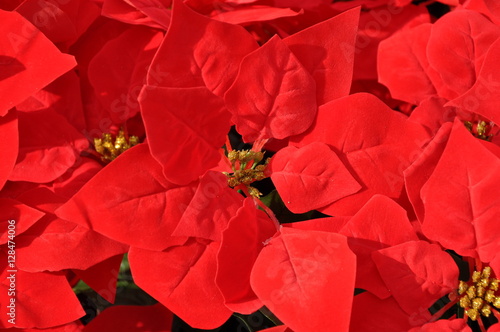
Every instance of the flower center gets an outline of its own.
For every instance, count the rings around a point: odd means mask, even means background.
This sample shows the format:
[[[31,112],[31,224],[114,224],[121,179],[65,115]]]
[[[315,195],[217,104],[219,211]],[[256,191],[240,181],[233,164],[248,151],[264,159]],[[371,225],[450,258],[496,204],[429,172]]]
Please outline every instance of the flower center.
[[[472,121],[465,121],[464,123],[466,127],[472,134],[475,137],[483,140],[490,141],[494,135],[492,133],[494,125],[494,123],[492,122],[488,123],[484,121],[480,120],[481,121],[470,122]]]
[[[233,150],[229,152],[227,157],[231,165],[233,173],[224,172],[228,179],[228,185],[233,188],[240,186],[245,186],[250,195],[257,198],[263,195],[255,188],[249,185],[253,183],[253,182],[261,180],[267,177],[266,173],[266,169],[269,159],[265,160],[264,164],[258,164],[263,160],[264,156],[263,152],[259,151],[245,150]]]
[[[496,308],[500,308],[500,297],[496,294],[499,288],[499,280],[491,277],[491,267],[486,267],[481,271],[474,271],[472,277],[472,281],[466,282],[460,281],[458,292],[461,297],[459,301],[459,306],[465,309],[465,313],[471,320],[475,321],[480,316],[489,317],[492,312],[492,308],[491,305]]]
[[[135,136],[130,136],[128,137],[125,135],[123,130],[120,130],[117,135],[113,137],[112,133],[103,133],[101,138],[95,138],[94,141],[95,150],[100,154],[103,161],[112,161],[122,153],[128,149],[138,144],[140,140]]]

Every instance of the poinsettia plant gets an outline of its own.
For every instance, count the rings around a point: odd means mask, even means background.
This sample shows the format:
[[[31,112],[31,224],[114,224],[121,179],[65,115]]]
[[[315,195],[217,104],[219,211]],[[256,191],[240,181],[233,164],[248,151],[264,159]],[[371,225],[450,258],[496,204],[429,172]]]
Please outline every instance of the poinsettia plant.
[[[244,0],[8,0],[0,3],[0,275],[0,329],[11,331],[299,331],[500,331],[500,139],[498,134],[500,83],[497,59],[500,54],[500,8],[494,0],[354,0],[350,1]]]

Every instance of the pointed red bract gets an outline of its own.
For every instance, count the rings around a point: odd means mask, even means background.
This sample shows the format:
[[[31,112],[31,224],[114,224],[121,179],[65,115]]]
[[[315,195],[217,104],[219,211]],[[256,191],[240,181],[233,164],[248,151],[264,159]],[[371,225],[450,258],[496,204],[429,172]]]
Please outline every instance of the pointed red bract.
[[[100,14],[100,8],[91,1],[83,0],[46,1],[34,0],[26,0],[15,10],[32,22],[46,36],[63,51],[67,50],[88,28],[92,23]]]
[[[432,28],[432,24],[423,24],[412,29],[403,30],[398,32],[381,42],[378,51],[378,64],[379,82],[388,87],[391,92],[392,97],[398,99],[414,104],[418,104],[423,100],[430,96],[436,95],[437,92],[428,73],[432,70],[427,59],[426,48]]]
[[[443,125],[425,148],[420,156],[404,171],[405,183],[407,194],[418,220],[422,223],[425,218],[425,212],[424,203],[421,197],[421,191],[422,187],[427,181],[432,174],[444,150],[452,128],[451,122]]]
[[[183,239],[173,239],[169,236],[175,228],[185,208],[192,197],[193,189],[189,187],[176,188],[163,177],[161,167],[151,156],[147,144],[142,144],[132,148],[121,155],[97,174],[77,193],[65,204],[55,212],[58,217],[84,226],[115,240],[123,243],[153,250],[161,250]]]
[[[19,145],[17,112],[13,111],[0,118],[0,141],[3,142],[0,152],[0,160],[3,160],[0,164],[0,189],[2,189],[10,174],[16,162],[18,154]]]
[[[264,246],[264,243],[276,233],[276,228],[272,220],[262,211],[258,210],[252,198],[246,198],[244,204],[230,221],[226,230],[223,232],[221,244],[217,257],[217,269],[216,282],[224,297],[226,306],[233,311],[244,314],[250,314],[256,311],[263,306],[262,302],[258,299],[250,286],[250,276],[252,268],[260,252]]]
[[[335,153],[325,144],[321,142],[313,142],[301,148],[290,146],[280,150],[273,157],[269,166],[272,180],[284,203],[291,212],[298,213],[303,213],[323,207],[339,199],[355,193],[362,188],[352,176]]]
[[[406,314],[392,297],[382,300],[368,292],[365,292],[354,297],[350,328],[350,332],[362,332],[371,331],[375,332],[398,331],[408,331],[411,327],[420,325],[428,321],[429,315],[426,307],[424,313],[427,312],[426,319],[419,318],[418,315],[410,316]]]
[[[445,252],[437,245],[422,241],[412,241],[376,251],[372,255],[381,276],[389,290],[403,310],[410,315],[425,311],[444,295],[451,293],[458,288],[458,268],[451,256]]]
[[[170,311],[160,304],[154,304],[156,305],[142,306],[121,305],[107,308],[88,324],[81,332],[122,331],[169,332],[171,331],[173,316]]]
[[[10,181],[26,181],[38,183],[44,183],[52,181],[65,173],[70,167],[74,165],[80,152],[88,148],[89,144],[84,135],[77,130],[61,115],[50,109],[40,111],[25,113],[19,113],[19,154],[16,164],[9,177]]]
[[[84,282],[98,293],[102,297],[110,303],[114,303],[116,294],[116,289],[120,267],[124,255],[118,255],[109,258],[85,270],[73,270],[74,273]]]
[[[291,17],[296,16],[302,14],[289,8],[278,8],[269,6],[257,5],[248,6],[229,11],[224,12],[220,12],[210,18],[233,24],[246,24],[256,22],[270,21],[271,20],[287,17]]]
[[[76,62],[72,56],[63,54],[38,30],[28,21],[17,12],[8,12],[0,10],[0,20],[2,24],[0,30],[0,47],[2,54],[0,61],[3,68],[0,77],[0,91],[2,91],[2,98],[0,98],[0,116],[4,116],[7,111],[75,66]]]
[[[78,319],[85,315],[85,311],[82,308],[76,296],[72,290],[64,274],[60,273],[57,274],[44,272],[34,273],[25,272],[18,269],[15,273],[15,287],[16,292],[15,301],[15,326],[18,328],[30,328],[34,327],[45,328],[69,323]],[[8,295],[10,286],[12,279],[6,279],[11,276],[12,272],[8,272],[7,266],[7,255],[0,251],[0,258],[2,262],[0,265],[0,281],[0,303],[4,306],[3,313],[0,317],[0,328],[11,328],[13,324],[8,322],[9,316],[4,308],[9,304],[12,297]]]
[[[212,329],[220,326],[228,319],[231,313],[224,305],[224,300],[215,283],[216,266],[215,259],[220,244],[203,240],[190,239],[185,245],[170,248],[162,252],[150,251],[131,247],[129,258],[132,274],[137,285],[143,289],[187,323],[194,328],[207,329]]]
[[[194,87],[205,86],[215,94],[222,97],[231,84],[235,77],[241,60],[244,56],[259,47],[252,36],[242,27],[210,19],[194,12],[184,4],[182,0],[174,0],[172,20],[166,36],[153,61],[150,68],[147,81],[148,85],[167,87]]]
[[[433,25],[427,45],[427,55],[430,66],[436,70],[443,82],[451,91],[448,95],[441,94],[444,98],[452,99],[464,93],[473,85],[476,80],[476,76],[482,66],[486,52],[494,41],[500,37],[500,28],[491,22],[481,14],[473,11],[463,10],[458,10],[444,16]]]
[[[350,249],[356,254],[357,260],[356,288],[367,290],[381,298],[386,298],[391,295],[380,276],[371,255],[374,251],[391,246],[418,239],[408,219],[406,211],[389,198],[379,195],[375,195],[343,226],[339,233],[348,237],[348,244]]]
[[[464,110],[474,112],[483,116],[487,119],[496,123],[500,123],[500,100],[498,91],[500,87],[500,65],[498,61],[498,55],[500,51],[500,39],[493,43],[485,57],[484,61],[475,83],[472,88],[459,97],[449,102],[447,105],[458,107]]]
[[[262,47],[248,55],[242,60],[238,74],[233,84],[226,93],[224,98],[228,108],[233,114],[232,121],[236,124],[236,128],[246,142],[251,142],[259,139],[276,138],[281,139],[304,132],[311,124],[316,113],[316,86],[313,78],[278,36],[274,36]]]
[[[500,174],[498,170],[500,166],[500,159],[493,154],[481,144],[479,140],[471,135],[460,121],[456,121],[443,154],[430,178],[421,190],[421,196],[424,203],[425,213],[425,218],[422,228],[425,235],[429,238],[438,242],[446,248],[453,250],[461,255],[479,258],[484,262],[491,261],[499,250],[500,246],[498,239],[500,235],[500,229],[492,226],[500,217]]]
[[[15,230],[14,235],[19,236],[22,234],[43,217],[45,213],[41,211],[23,204],[20,202],[12,199],[4,198],[0,198],[0,223],[2,231],[0,238],[0,245],[6,244],[9,240],[8,232],[9,226],[12,222],[9,223],[10,219],[14,221],[14,225],[9,228]]]
[[[141,90],[150,63],[163,37],[161,33],[155,30],[143,27],[134,27],[127,30],[118,37],[109,41],[95,56],[89,64],[88,76],[97,96],[113,122],[119,124],[123,123],[139,112],[139,106],[137,99]]]
[[[149,144],[152,156],[162,165],[165,177],[172,183],[184,185],[196,180],[207,170],[217,165],[220,158],[220,147],[224,144],[226,136],[230,128],[229,115],[222,100],[203,87],[193,88],[168,88],[145,86],[139,98]]]
[[[444,319],[433,322],[428,323],[420,327],[415,327],[407,332],[472,332],[471,328],[467,324],[467,320],[459,318],[460,319],[452,319],[450,320]],[[491,329],[489,327],[488,332],[491,332]]]
[[[283,40],[300,62],[309,72],[315,80],[317,92],[316,91],[318,105],[321,105],[331,100],[348,95],[351,86],[355,49],[356,37],[360,12],[359,7],[347,11],[335,17],[312,26],[288,37]],[[302,7],[306,3],[301,3]]]
[[[329,145],[337,154],[352,175],[364,188],[359,192],[336,201],[330,205],[320,209],[321,212],[331,215],[353,215],[375,194],[381,194],[393,198],[397,198],[401,195],[403,187],[403,172],[420,153],[421,147],[428,141],[428,135],[422,126],[407,120],[403,115],[392,110],[375,96],[365,93],[360,93],[338,99],[321,106],[314,124],[305,134],[293,138],[295,146],[304,146],[311,142],[320,141]]]
[[[337,332],[348,331],[352,301],[354,290],[355,266],[355,256],[348,248],[346,238],[338,234],[314,231],[306,231],[282,228],[281,234],[273,238],[262,250],[253,268],[251,276],[251,286],[259,298],[279,319],[296,332],[327,331],[334,325]]]
[[[172,233],[173,236],[181,236],[202,238],[214,241],[220,241],[222,236],[222,231],[227,228],[227,224],[231,218],[243,204],[243,196],[236,191],[230,188],[227,184],[227,178],[223,173],[212,171],[208,171],[200,180],[194,196],[185,210],[175,229]]]

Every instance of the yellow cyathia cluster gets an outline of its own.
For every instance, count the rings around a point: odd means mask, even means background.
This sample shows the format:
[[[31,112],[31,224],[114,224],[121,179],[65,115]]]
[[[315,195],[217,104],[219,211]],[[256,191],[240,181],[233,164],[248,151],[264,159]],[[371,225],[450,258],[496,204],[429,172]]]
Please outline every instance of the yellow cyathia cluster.
[[[126,137],[123,130],[120,130],[115,137],[109,133],[104,133],[101,138],[95,138],[94,141],[95,150],[100,154],[103,161],[112,161],[122,153],[128,149],[138,144],[139,140],[137,136],[132,136]]]
[[[474,137],[484,140],[489,141],[491,141],[493,135],[491,134],[490,133],[494,125],[493,123],[489,123],[489,124],[484,121],[478,121],[474,123],[470,121],[465,121],[464,123],[467,129],[472,133]]]
[[[486,267],[481,271],[474,271],[472,278],[472,284],[462,281],[460,283],[458,293],[463,296],[460,299],[460,306],[465,309],[465,313],[470,319],[474,321],[481,316],[489,317],[492,309],[491,305],[497,308],[500,308],[500,297],[495,294],[499,288],[499,280],[495,278],[491,278],[491,267]]]
[[[267,177],[265,174],[266,167],[269,161],[269,159],[263,164],[258,165],[262,160],[264,156],[263,152],[259,151],[245,150],[233,150],[229,152],[227,157],[231,164],[234,173],[224,173],[228,178],[228,185],[233,188],[242,185],[246,186],[251,196],[259,198],[261,194],[256,188],[250,186],[251,183],[261,180]]]

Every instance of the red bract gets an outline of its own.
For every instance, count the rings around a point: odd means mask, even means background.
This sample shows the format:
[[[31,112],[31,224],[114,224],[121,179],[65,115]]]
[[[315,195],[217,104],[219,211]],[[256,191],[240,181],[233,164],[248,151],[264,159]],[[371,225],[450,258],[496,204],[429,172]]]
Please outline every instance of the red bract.
[[[50,273],[46,272],[32,273],[25,272],[21,270],[18,270],[14,273],[16,294],[15,301],[15,317],[16,327],[21,328],[34,328],[32,327],[45,328],[55,326],[71,322],[80,318],[85,314],[76,296],[67,281],[66,276],[62,273]],[[0,301],[5,308],[10,302],[12,297],[8,295],[11,281],[8,277],[12,277],[12,273],[7,266],[7,255],[1,250],[0,255],[1,260],[0,267],[3,273],[0,273],[1,282],[0,285]],[[9,317],[4,310],[0,318],[0,327],[5,328],[13,326],[8,321]]]
[[[290,36],[283,40],[304,67],[312,76],[316,83],[316,88],[317,104],[321,105],[334,99],[348,95],[350,90],[353,72],[356,33],[357,33],[359,17],[359,9],[356,8],[345,12],[335,17],[315,25]]]
[[[226,229],[222,233],[221,245],[217,257],[217,269],[216,282],[225,300],[225,305],[233,311],[245,314],[250,314],[263,306],[262,302],[259,300],[250,286],[250,276],[252,268],[260,252],[266,243],[276,232],[276,228],[271,219],[262,211],[257,209],[252,198],[246,198],[243,206],[239,209],[237,213],[229,222]]]
[[[456,319],[452,320],[441,320],[434,322],[426,324],[420,327],[415,327],[407,332],[467,332],[472,331],[470,327],[467,324],[466,320],[462,319]],[[487,331],[491,332],[491,328]]]
[[[356,288],[364,289],[376,295],[380,298],[385,298],[389,297],[391,293],[385,285],[377,270],[375,263],[372,258],[372,253],[378,250],[399,244],[418,239],[406,215],[406,211],[399,206],[393,201],[384,196],[374,195],[338,232],[348,237],[348,244],[350,249],[356,254],[357,260]]]
[[[389,87],[394,97],[411,103],[418,104],[428,97],[436,94],[448,100],[452,100],[460,96],[473,86],[477,81],[476,77],[484,62],[486,53],[492,44],[500,35],[500,28],[492,23],[486,18],[477,12],[464,10],[458,10],[444,16],[433,25],[422,25],[410,30],[402,31],[381,43],[379,54],[379,69],[380,81]],[[465,106],[463,110],[476,111]]]
[[[2,95],[0,102],[0,116],[4,116],[8,110],[53,81],[76,65],[73,57],[62,53],[38,30],[29,22],[16,12],[0,11],[0,21],[2,21],[0,45],[3,54],[0,59],[3,69],[0,78],[0,88]]]
[[[2,188],[10,175],[17,159],[19,145],[17,112],[12,111],[0,118],[0,141],[4,142],[0,151],[0,158],[2,161],[0,164],[0,189]]]
[[[91,1],[83,0],[46,1],[32,0],[26,0],[15,9],[34,25],[57,46],[64,52],[80,37],[100,14],[100,8]]]
[[[89,65],[88,72],[88,78],[99,100],[113,122],[120,125],[139,112],[139,105],[137,100],[146,76],[147,69],[162,39],[162,34],[155,30],[143,27],[131,27],[114,39],[109,41],[93,58]]]
[[[173,6],[173,17],[167,33],[150,67],[147,83],[148,85],[165,87],[196,87],[205,86],[215,94],[222,97],[225,92],[229,88],[237,72],[240,61],[247,54],[257,48],[257,44],[248,32],[241,27],[209,19],[194,12],[183,4],[182,0],[175,0]],[[185,22],[190,22],[187,28]]]
[[[233,84],[226,93],[224,98],[229,109],[233,115],[233,120],[239,133],[243,136],[244,141],[251,142],[259,139],[276,138],[281,139],[304,132],[311,124],[316,113],[316,90],[315,81],[279,37],[275,36],[259,49],[249,54],[242,60],[238,74]],[[260,75],[254,75],[257,71]]]
[[[195,237],[220,242],[222,233],[228,226],[228,222],[241,206],[243,202],[243,196],[227,186],[227,177],[220,172],[208,171],[200,180],[194,195],[185,210],[175,229],[172,233],[173,236],[180,236]]]
[[[212,329],[220,326],[228,319],[232,312],[224,306],[224,299],[215,283],[216,267],[215,260],[220,243],[199,239],[192,238],[182,246],[175,246],[160,252],[151,251],[132,247],[129,254],[129,259],[134,279],[139,286],[158,300],[182,319],[195,328]]]
[[[352,176],[335,153],[326,144],[319,142],[313,142],[301,148],[290,146],[280,150],[272,159],[269,168],[273,182],[286,206],[294,213],[302,213],[323,207],[339,199],[355,193],[362,188]]]
[[[498,229],[490,226],[500,217],[500,174],[496,171],[500,166],[500,159],[483,146],[478,139],[474,138],[459,121],[456,121],[445,149],[431,176],[421,190],[421,196],[424,203],[425,217],[422,227],[425,235],[431,239],[439,242],[445,247],[453,250],[461,255],[479,258],[484,262],[488,262],[494,259],[499,250]]]
[[[220,158],[219,148],[224,144],[226,135],[230,128],[228,111],[224,107],[223,101],[204,87],[190,88],[172,88],[145,86],[142,91],[139,99],[140,103],[152,156],[162,165],[164,176],[171,182],[181,185],[185,185],[197,179],[207,170],[217,165]]]
[[[458,269],[452,257],[441,249],[438,245],[428,243],[424,241],[411,241],[374,252],[372,256],[381,276],[392,295],[404,311],[411,315],[420,312],[424,312],[443,296],[452,292],[458,287]]]
[[[172,1],[170,0],[130,0],[126,1],[122,0],[103,0],[102,15],[106,16],[125,23],[144,25],[156,28],[167,29],[170,21],[171,13],[170,8]]]
[[[184,210],[179,204],[189,202],[192,196],[193,191],[190,187],[177,188],[166,180],[162,174],[161,166],[150,156],[148,146],[143,143],[127,151],[106,167],[84,185],[82,189],[77,193],[65,204],[56,211],[57,216],[62,219],[71,221],[89,228],[117,241],[131,245],[154,250],[163,250],[173,242],[169,238]],[[179,240],[173,239],[174,243]]]
[[[63,116],[50,109],[33,112],[20,112],[18,116],[19,120],[19,154],[16,164],[9,177],[10,181],[28,181],[38,183],[44,183],[52,181],[65,173],[70,167],[74,165],[80,152],[89,146],[87,139],[70,124],[67,121]],[[58,128],[57,132],[53,128]]]
[[[26,272],[51,271],[60,271],[66,269],[86,269],[93,265],[118,254],[122,254],[128,250],[128,246],[112,240],[73,222],[59,219],[53,214],[55,209],[66,201],[44,188],[36,188],[22,193],[17,199],[47,214],[16,239],[18,259],[16,264]]]
[[[355,273],[355,257],[348,247],[346,237],[336,234],[324,232],[298,230],[283,228],[280,234],[270,240],[259,255],[252,270],[251,279],[252,288],[260,299],[279,319],[296,332],[304,332],[314,330],[325,331],[334,326],[337,331],[348,331],[353,293]]]
[[[371,197],[375,194],[382,194],[396,199],[401,195],[403,187],[403,172],[421,151],[421,148],[429,138],[422,126],[409,121],[401,114],[394,112],[373,95],[361,93],[335,100],[319,107],[317,119],[310,129],[304,134],[294,138],[294,145],[303,146],[311,142],[320,141],[330,145],[356,180],[363,186],[362,190],[355,194],[343,198],[321,209],[322,212],[332,215],[353,215]]]
[[[81,332],[123,331],[127,331],[162,332],[170,332],[173,318],[172,313],[160,304],[149,306],[115,306],[106,309],[87,325]]]
[[[232,8],[227,8],[230,10],[225,12],[215,11],[211,18],[221,21],[233,24],[246,24],[256,22],[268,21],[280,18],[291,17],[296,16],[301,14],[301,12],[297,12],[289,8],[277,8],[268,6],[256,5],[252,5],[234,9]]]

